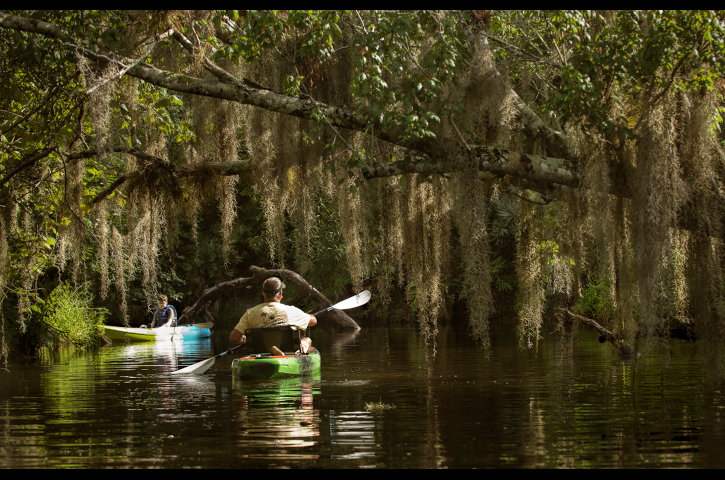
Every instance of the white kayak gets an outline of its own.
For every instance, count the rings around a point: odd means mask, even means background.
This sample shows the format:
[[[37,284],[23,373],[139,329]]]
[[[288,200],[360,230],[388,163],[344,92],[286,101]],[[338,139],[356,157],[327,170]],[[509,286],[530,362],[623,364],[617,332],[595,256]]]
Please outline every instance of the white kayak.
[[[200,328],[193,325],[186,325],[174,327],[141,328],[121,327],[102,325],[98,325],[99,330],[107,337],[112,340],[151,341],[185,340],[210,337],[212,331],[208,328]]]

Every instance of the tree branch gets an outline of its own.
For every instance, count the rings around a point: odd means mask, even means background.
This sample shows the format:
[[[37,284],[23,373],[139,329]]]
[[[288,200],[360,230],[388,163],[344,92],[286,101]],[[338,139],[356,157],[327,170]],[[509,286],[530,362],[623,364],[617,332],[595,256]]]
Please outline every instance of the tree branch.
[[[516,153],[498,147],[478,146],[471,146],[471,152],[464,151],[464,148],[450,140],[448,157],[442,162],[421,161],[371,162],[364,174],[366,179],[380,178],[415,173],[427,175],[437,174],[442,175],[457,172],[475,173],[484,176],[492,174],[514,178],[523,183],[521,187],[540,192],[548,198],[552,198],[551,192],[546,190],[558,185],[571,188],[587,188],[582,183],[577,163],[566,159]],[[636,177],[636,172],[625,171],[621,165],[615,164],[610,167],[610,189],[609,194],[626,198],[632,198],[632,191],[627,179]],[[719,238],[725,238],[725,199],[716,187],[712,189],[708,202],[721,212],[720,222],[713,222],[707,235]],[[686,203],[680,210],[676,223],[673,227],[688,230],[696,230],[699,224],[696,215],[696,210]]]
[[[19,119],[11,125],[7,127],[0,131],[0,135],[4,135],[6,133],[10,131],[20,124],[25,121],[40,110],[58,91],[60,87],[55,85],[51,90],[44,98],[40,103],[27,114]]]
[[[91,202],[93,206],[104,199],[126,182],[146,173],[148,168],[164,168],[177,178],[190,177],[204,175],[224,175],[228,176],[244,174],[250,172],[251,168],[249,159],[245,159],[234,161],[214,163],[203,163],[177,166],[162,158],[151,155],[134,148],[126,147],[114,147],[111,151],[117,153],[126,153],[151,163],[141,170],[120,176],[110,185],[97,194]],[[68,160],[77,160],[95,157],[99,151],[91,149],[86,151],[78,152],[68,155]]]
[[[641,356],[641,354],[628,344],[622,340],[617,338],[613,333],[603,327],[594,320],[575,314],[566,309],[557,307],[556,310],[566,314],[572,318],[590,326],[597,330],[601,336],[614,345],[619,355],[624,358],[637,358]]]
[[[561,65],[551,61],[536,56],[518,47],[508,43],[486,32],[482,31],[481,30],[481,34],[494,41],[498,43],[510,51],[514,50],[519,52],[524,55],[529,57],[532,61],[541,63],[545,63],[554,67],[561,69]],[[530,44],[532,42],[529,40]],[[527,38],[528,41],[528,35]]]
[[[579,186],[580,176],[576,170],[574,163],[563,159],[533,155],[520,154],[496,147],[480,146],[469,146],[471,150],[464,152],[461,147],[456,145],[457,156],[462,159],[470,156],[471,160],[463,162],[447,161],[437,163],[429,162],[389,162],[371,163],[364,175],[368,179],[413,173],[428,174],[445,174],[474,168],[479,171],[514,177],[532,181],[550,184],[557,184],[575,188]]]
[[[56,150],[53,148],[46,148],[38,152],[37,150],[33,155],[24,157],[25,159],[19,164],[8,172],[0,181],[0,188],[4,188],[5,184],[9,182],[14,176],[27,167],[32,165],[41,159],[46,157]]]
[[[185,310],[178,319],[180,324],[188,318],[192,317],[206,304],[221,296],[243,288],[260,287],[267,278],[275,276],[292,283],[306,296],[317,302],[320,308],[326,308],[333,305],[324,295],[309,285],[305,279],[292,270],[278,269],[268,270],[253,266],[248,269],[252,272],[253,277],[241,277],[214,285],[206,290],[191,307]],[[344,327],[360,330],[359,325],[343,311],[333,310],[323,315],[330,315],[334,321]]]

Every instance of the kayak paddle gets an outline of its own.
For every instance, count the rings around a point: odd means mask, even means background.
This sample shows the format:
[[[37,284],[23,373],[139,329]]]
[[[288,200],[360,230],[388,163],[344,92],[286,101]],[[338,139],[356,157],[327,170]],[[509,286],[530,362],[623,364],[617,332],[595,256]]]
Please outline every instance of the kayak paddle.
[[[367,290],[352,297],[312,314],[314,316],[324,312],[329,311],[333,309],[337,309],[342,310],[349,309],[366,304],[370,300],[371,296],[371,292]]]
[[[224,356],[242,346],[244,345],[242,344],[231,348],[224,352],[215,356],[171,373],[172,374],[202,374],[214,365],[215,359]],[[365,304],[371,299],[371,292],[366,290],[355,296],[354,296],[313,314],[314,315],[334,309],[339,309],[341,310],[354,308]]]
[[[213,327],[213,322],[206,322],[202,323],[188,324],[188,326],[193,326],[201,329],[205,328],[209,328],[209,329]]]
[[[210,368],[214,363],[216,358],[221,357],[230,353],[238,348],[242,347],[244,345],[238,345],[233,347],[222,353],[210,358],[171,373],[172,374],[201,374]]]

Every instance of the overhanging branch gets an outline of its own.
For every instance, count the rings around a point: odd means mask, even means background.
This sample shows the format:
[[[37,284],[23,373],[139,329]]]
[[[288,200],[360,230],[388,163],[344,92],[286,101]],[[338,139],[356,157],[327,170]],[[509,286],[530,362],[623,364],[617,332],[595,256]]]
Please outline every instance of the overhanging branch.
[[[407,162],[403,161],[370,163],[367,170],[363,172],[366,179],[382,178],[413,173],[428,175],[439,175],[462,172],[484,176],[493,175],[509,177],[520,183],[521,187],[540,192],[550,198],[550,194],[544,191],[556,185],[572,188],[588,188],[581,184],[581,175],[577,170],[575,162],[557,158],[521,154],[496,147],[472,146],[470,153],[458,145],[454,153],[444,162],[420,161]],[[631,198],[633,193],[626,178],[634,178],[637,172],[624,172],[621,167],[610,168],[610,180],[609,194],[620,197]],[[686,204],[680,210],[676,223],[673,227],[693,231],[699,229],[696,210]],[[725,219],[725,200],[718,189],[713,189],[708,201],[722,212],[721,219]],[[725,238],[725,225],[722,220],[718,223],[713,223],[707,233],[710,237]]]
[[[305,98],[284,95],[264,88],[246,80],[236,78],[206,58],[204,64],[205,68],[214,74],[218,80],[204,80],[192,76],[165,71],[145,62],[134,65],[132,60],[113,54],[103,55],[86,48],[53,24],[0,12],[0,27],[35,33],[61,40],[69,47],[82,49],[85,55],[103,66],[113,63],[126,70],[127,74],[152,84],[178,92],[211,97],[259,107],[276,113],[310,119],[320,114],[337,127],[367,133],[374,132],[373,136],[389,143],[397,144],[433,158],[446,158],[440,154],[446,152],[441,141],[429,138],[422,141],[401,141],[404,133],[396,127],[383,128],[381,124],[358,113]],[[520,98],[516,97],[516,104],[524,131],[542,144],[550,154],[568,160],[575,160],[574,155],[562,134],[548,127]],[[171,35],[187,50],[193,51],[196,47],[180,33],[175,32]]]
[[[148,173],[149,169],[162,168],[166,170],[176,178],[180,178],[207,175],[218,175],[227,176],[245,174],[251,171],[249,159],[235,161],[212,163],[203,163],[177,166],[162,158],[154,156],[134,148],[126,147],[114,147],[111,151],[117,153],[126,153],[151,163],[141,170],[122,175],[107,187],[97,194],[90,204],[94,205],[106,198],[125,183],[136,178],[141,175]],[[91,158],[98,155],[98,151],[93,149],[71,154],[67,157],[69,161]]]
[[[0,187],[4,187],[14,176],[24,169],[34,164],[38,161],[48,156],[55,151],[55,148],[46,148],[36,152],[23,158],[19,164],[13,168],[5,175],[0,180]]]
[[[480,146],[470,146],[470,153],[459,148],[458,161],[432,162],[382,162],[370,164],[364,174],[367,179],[400,175],[409,173],[430,174],[443,174],[472,169],[504,176],[510,176],[541,183],[562,185],[575,188],[579,186],[580,176],[577,172],[573,163],[562,159],[532,155],[520,154],[496,147]]]

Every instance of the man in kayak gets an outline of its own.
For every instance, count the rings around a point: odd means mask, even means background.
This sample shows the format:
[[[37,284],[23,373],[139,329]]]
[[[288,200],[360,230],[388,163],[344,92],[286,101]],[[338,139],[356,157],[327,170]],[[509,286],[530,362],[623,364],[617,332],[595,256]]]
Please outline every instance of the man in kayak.
[[[279,278],[269,277],[263,284],[264,303],[247,310],[229,336],[230,342],[241,344],[246,343],[245,331],[250,328],[287,325],[293,325],[303,330],[310,326],[316,325],[316,318],[293,306],[281,304],[282,292],[286,285]],[[303,355],[309,352],[311,345],[311,340],[308,336],[300,339],[300,351]],[[275,346],[271,348],[271,352],[276,355],[284,354]]]
[[[176,313],[174,308],[167,303],[168,298],[164,295],[160,295],[157,310],[155,311],[153,320],[150,327],[153,328],[157,325],[161,327],[171,327],[175,325],[176,319]]]

